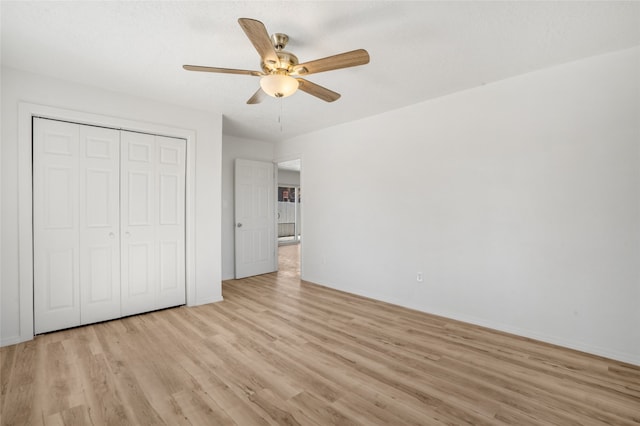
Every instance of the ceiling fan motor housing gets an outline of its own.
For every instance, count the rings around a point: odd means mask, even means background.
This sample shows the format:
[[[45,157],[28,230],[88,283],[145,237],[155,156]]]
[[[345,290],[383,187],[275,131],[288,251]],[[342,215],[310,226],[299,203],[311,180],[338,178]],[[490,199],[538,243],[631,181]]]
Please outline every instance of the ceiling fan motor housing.
[[[261,62],[261,69],[267,74],[288,74],[293,71],[293,67],[299,63],[298,58],[293,54],[284,50],[283,50],[290,38],[286,34],[280,33],[275,33],[270,37],[279,60],[279,64],[269,60]]]
[[[275,33],[271,35],[271,40],[276,51],[279,51],[284,49],[289,40],[289,38],[286,34],[280,33]]]

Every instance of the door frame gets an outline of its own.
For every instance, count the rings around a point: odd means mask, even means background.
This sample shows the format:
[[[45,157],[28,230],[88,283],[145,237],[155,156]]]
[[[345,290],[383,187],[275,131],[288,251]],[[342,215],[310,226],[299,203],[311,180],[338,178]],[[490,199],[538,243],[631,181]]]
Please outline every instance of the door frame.
[[[280,156],[275,158],[274,161],[276,176],[274,184],[274,195],[276,198],[276,202],[274,203],[275,215],[274,223],[275,233],[274,243],[276,248],[276,255],[278,252],[278,238],[277,234],[278,225],[277,212],[278,178],[278,164],[284,162],[295,160],[300,160],[300,181],[298,187],[299,190],[304,187],[304,162],[302,154],[292,154],[290,155]],[[304,281],[304,274],[303,270],[304,264],[303,260],[304,258],[304,246],[303,242],[304,230],[304,208],[302,208],[302,202],[299,203],[300,213],[299,229],[300,239],[299,244],[300,250],[299,261],[300,279]],[[278,263],[277,258],[275,263]]]
[[[192,130],[90,113],[24,102],[18,102],[18,200],[19,278],[20,337],[19,341],[31,340],[34,335],[33,282],[33,239],[32,146],[32,120],[34,116],[63,121],[159,135],[179,138],[187,140],[186,168],[185,243],[186,296],[188,306],[196,304],[195,229],[195,154],[196,132]]]

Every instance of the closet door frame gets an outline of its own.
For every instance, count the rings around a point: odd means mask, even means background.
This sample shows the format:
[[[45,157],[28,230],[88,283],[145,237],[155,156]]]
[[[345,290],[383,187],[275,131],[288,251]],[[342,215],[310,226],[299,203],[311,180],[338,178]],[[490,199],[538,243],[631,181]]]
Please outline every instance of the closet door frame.
[[[196,134],[194,130],[171,127],[163,125],[70,110],[25,102],[20,102],[18,106],[18,139],[19,143],[18,162],[18,185],[19,189],[18,210],[19,255],[20,319],[20,342],[32,339],[34,335],[33,282],[33,217],[32,166],[33,117],[37,117],[136,132],[140,132],[184,139],[186,140],[186,165],[185,222],[186,226],[185,239],[186,298],[187,306],[196,305],[195,230],[195,166],[196,155],[195,150]]]

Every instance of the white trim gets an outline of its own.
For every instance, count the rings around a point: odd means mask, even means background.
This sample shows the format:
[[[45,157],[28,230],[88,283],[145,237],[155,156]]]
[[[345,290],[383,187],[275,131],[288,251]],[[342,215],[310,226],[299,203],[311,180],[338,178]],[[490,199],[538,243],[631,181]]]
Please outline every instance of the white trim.
[[[186,176],[186,293],[187,306],[192,306],[198,303],[196,291],[195,236],[195,187],[196,159],[196,134],[194,130],[171,127],[160,124],[143,122],[23,102],[19,102],[18,107],[18,222],[19,244],[19,282],[20,336],[2,344],[11,344],[29,340],[34,337],[33,320],[33,244],[32,227],[33,223],[32,210],[32,117],[35,116],[72,122],[161,135],[186,139],[187,143]]]
[[[278,198],[279,194],[278,189],[278,182],[279,178],[278,174],[279,172],[277,163],[274,163],[274,192],[275,200],[273,208],[274,210],[274,243],[274,248],[273,246],[274,254],[274,269],[277,273],[279,270],[279,260],[278,221]]]

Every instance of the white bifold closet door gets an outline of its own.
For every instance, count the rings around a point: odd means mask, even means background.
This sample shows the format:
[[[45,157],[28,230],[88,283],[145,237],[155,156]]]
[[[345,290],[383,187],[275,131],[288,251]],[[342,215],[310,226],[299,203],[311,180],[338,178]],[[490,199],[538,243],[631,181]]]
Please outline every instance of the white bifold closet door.
[[[105,320],[185,303],[185,219],[184,210],[185,140],[168,138],[50,120],[34,118],[33,159],[34,303],[35,333],[41,333]]]
[[[86,126],[44,119],[34,119],[33,170],[34,289],[35,332],[40,333],[113,318],[120,316],[119,166],[120,136],[117,130]]]
[[[128,315],[178,305],[185,304],[185,140],[123,131],[122,136],[121,192],[122,224],[122,315]]]

